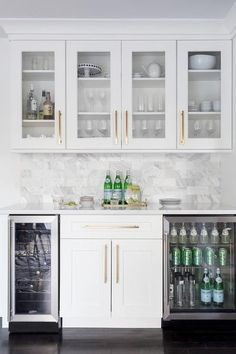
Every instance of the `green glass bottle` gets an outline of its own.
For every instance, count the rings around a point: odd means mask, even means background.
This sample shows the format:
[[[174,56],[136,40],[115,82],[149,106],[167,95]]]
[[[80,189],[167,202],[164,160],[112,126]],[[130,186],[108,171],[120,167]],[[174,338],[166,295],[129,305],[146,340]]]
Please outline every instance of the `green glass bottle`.
[[[214,305],[219,306],[223,306],[224,302],[224,286],[222,278],[220,273],[220,269],[218,267],[216,271],[216,276],[214,284],[213,295],[213,299]]]
[[[207,268],[205,268],[201,284],[201,303],[206,306],[208,306],[211,304],[212,296],[212,291],[211,289],[209,276]]]
[[[106,175],[104,183],[104,204],[110,204],[110,203],[112,196],[113,191],[112,186],[112,180],[110,175],[110,171],[108,170],[106,173]]]
[[[116,176],[114,181],[113,192],[113,199],[115,199],[119,201],[119,204],[122,204],[122,183],[120,173],[120,171],[116,171]]]
[[[130,170],[127,170],[126,172],[126,176],[124,182],[123,198],[125,204],[127,204],[126,199],[126,192],[128,187],[131,183],[131,179]]]

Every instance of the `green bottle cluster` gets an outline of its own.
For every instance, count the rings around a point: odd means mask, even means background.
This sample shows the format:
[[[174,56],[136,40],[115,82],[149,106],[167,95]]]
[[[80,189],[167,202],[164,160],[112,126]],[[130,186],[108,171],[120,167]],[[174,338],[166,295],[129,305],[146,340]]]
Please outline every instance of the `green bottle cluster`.
[[[110,172],[109,169],[106,173],[106,175],[104,183],[104,204],[111,204],[111,200],[117,200],[119,204],[121,204],[125,203],[125,196],[128,185],[131,184],[131,179],[129,170],[126,171],[126,176],[123,184],[121,174],[119,170],[116,171],[116,175],[113,184]]]
[[[216,271],[216,276],[214,280],[212,273],[210,276],[207,268],[205,268],[201,284],[201,301],[202,305],[209,306],[211,305],[213,300],[214,305],[217,306],[223,306],[224,302],[224,286],[222,278],[220,273],[220,269],[218,267]]]

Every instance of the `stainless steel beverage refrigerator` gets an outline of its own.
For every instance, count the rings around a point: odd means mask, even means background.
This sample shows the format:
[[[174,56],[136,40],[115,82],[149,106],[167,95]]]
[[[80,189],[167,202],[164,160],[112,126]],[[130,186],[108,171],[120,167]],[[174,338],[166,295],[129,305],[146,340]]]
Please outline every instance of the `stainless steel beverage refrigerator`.
[[[9,266],[10,270],[9,293],[9,332],[58,332],[60,328],[59,307],[59,217],[55,215],[30,215],[12,215],[10,218],[10,249]]]
[[[236,307],[235,284],[236,280],[235,271],[235,256],[236,216],[208,215],[172,215],[164,217],[163,259],[164,263],[163,326],[182,320],[236,320]]]

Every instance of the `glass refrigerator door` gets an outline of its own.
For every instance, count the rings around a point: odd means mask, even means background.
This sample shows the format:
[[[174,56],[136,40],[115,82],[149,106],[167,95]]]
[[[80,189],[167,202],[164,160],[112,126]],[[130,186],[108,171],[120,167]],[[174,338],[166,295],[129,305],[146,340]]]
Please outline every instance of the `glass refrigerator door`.
[[[164,268],[165,275],[164,276],[164,320],[173,319],[219,319],[236,318],[235,295],[235,243],[236,217],[212,216],[173,216],[165,218],[164,254],[165,263]]]
[[[53,216],[24,216],[20,217],[13,217],[11,239],[11,321],[43,321],[49,320],[58,321],[58,270],[57,261],[58,257],[57,224],[57,217]]]

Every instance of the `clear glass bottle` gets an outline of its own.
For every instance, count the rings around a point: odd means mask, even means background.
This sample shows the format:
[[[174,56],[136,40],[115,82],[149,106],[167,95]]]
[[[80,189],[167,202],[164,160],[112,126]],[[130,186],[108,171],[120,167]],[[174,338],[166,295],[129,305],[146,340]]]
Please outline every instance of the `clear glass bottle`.
[[[181,228],[179,232],[179,243],[182,244],[186,244],[187,242],[187,232],[185,227],[185,223],[183,221]]]
[[[208,232],[206,228],[205,223],[203,223],[202,226],[200,234],[200,243],[203,244],[208,244],[209,240],[208,236]]]
[[[183,276],[178,274],[177,274],[175,278],[175,302],[178,307],[182,307],[183,305],[183,289],[184,283]]]
[[[192,273],[189,277],[189,303],[190,307],[194,307],[196,304],[196,286],[195,277]]]
[[[222,278],[220,273],[220,269],[218,267],[216,271],[216,276],[214,284],[213,295],[213,301],[215,306],[223,306],[224,302],[224,286]]]
[[[109,169],[106,173],[106,175],[104,183],[104,204],[110,204],[112,196],[113,189],[112,188],[112,181]]]
[[[54,107],[52,100],[51,102],[50,92],[46,92],[46,97],[45,101],[43,105],[43,119],[52,120],[54,119],[54,111],[53,107]]]
[[[41,100],[39,106],[39,113],[38,118],[39,120],[43,120],[44,118],[44,105],[46,93],[45,90],[42,90],[42,95]]]
[[[175,223],[173,223],[171,227],[170,234],[170,243],[173,244],[177,244],[178,242],[178,235],[177,230],[175,226]]]
[[[219,233],[217,229],[216,223],[215,222],[211,231],[210,238],[212,244],[218,244],[219,242]]]
[[[34,93],[34,89],[33,85],[31,85],[27,100],[27,119],[32,120],[33,120],[37,119],[38,111],[38,103]]]
[[[224,223],[224,225],[221,235],[221,242],[224,244],[229,244],[230,242],[230,231],[229,233],[230,228],[228,228],[226,223]]]
[[[190,231],[189,240],[191,244],[197,244],[198,242],[198,233],[194,223],[192,223],[191,229]]]

